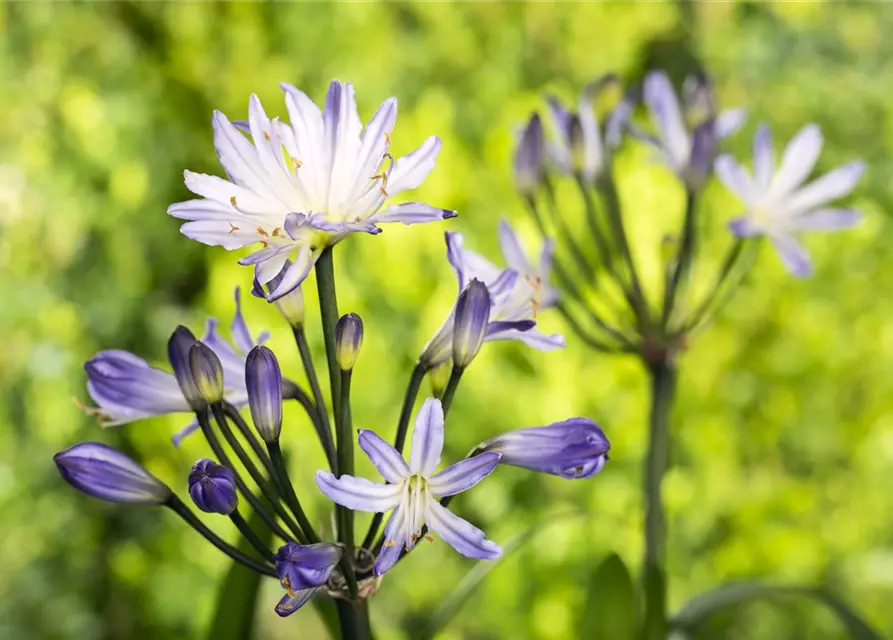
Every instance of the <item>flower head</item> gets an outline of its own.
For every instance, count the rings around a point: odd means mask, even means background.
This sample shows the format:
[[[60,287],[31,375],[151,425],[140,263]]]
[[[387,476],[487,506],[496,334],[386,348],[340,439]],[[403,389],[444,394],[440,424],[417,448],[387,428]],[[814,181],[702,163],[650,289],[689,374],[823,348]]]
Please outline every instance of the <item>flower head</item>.
[[[546,426],[527,428],[511,431],[480,445],[476,450],[502,453],[501,463],[547,473],[569,479],[589,478],[599,473],[607,462],[610,444],[601,428],[591,420],[583,418],[573,418]]]
[[[716,162],[716,172],[721,181],[743,202],[746,208],[744,215],[733,220],[730,224],[731,231],[738,237],[767,236],[774,246],[787,270],[795,276],[804,277],[812,274],[812,264],[808,254],[795,235],[804,231],[832,231],[853,226],[860,220],[860,212],[849,208],[829,208],[827,204],[850,193],[864,173],[865,164],[858,160],[842,166],[807,184],[803,184],[813,170],[822,146],[822,136],[819,126],[812,124],[805,127],[788,143],[776,172],[770,129],[764,125],[759,126],[754,140],[753,177],[729,155],[720,156]]]
[[[499,546],[485,538],[485,533],[453,514],[438,502],[438,498],[454,495],[471,488],[494,470],[501,454],[488,452],[461,461],[436,474],[443,446],[443,411],[439,399],[427,398],[417,416],[412,437],[412,449],[409,463],[389,444],[372,431],[359,430],[359,444],[387,482],[379,484],[345,474],[338,478],[328,471],[317,471],[316,481],[323,493],[338,504],[354,510],[372,512],[393,511],[384,532],[385,541],[375,565],[376,574],[381,575],[393,567],[404,548],[411,549],[422,536],[422,528],[425,524],[460,553],[470,558],[493,559],[502,555]]]
[[[229,515],[235,510],[238,504],[234,474],[232,470],[209,459],[203,458],[195,463],[188,477],[189,493],[195,505],[203,512]]]
[[[534,348],[545,351],[564,347],[564,338],[559,335],[545,335],[534,329],[539,311],[554,305],[557,300],[557,292],[548,285],[554,244],[548,240],[544,243],[539,266],[535,266],[527,258],[512,228],[504,220],[500,224],[499,235],[502,254],[508,268],[501,269],[479,254],[464,248],[461,233],[446,232],[447,251],[448,259],[456,272],[461,293],[472,280],[477,279],[485,284],[489,292],[491,307],[485,340],[518,340]],[[443,325],[425,347],[422,357],[430,369],[449,359],[452,351],[456,309],[454,308]]]
[[[142,419],[173,413],[191,413],[193,409],[183,394],[175,376],[163,370],[151,366],[141,358],[123,350],[108,350],[100,352],[84,365],[88,377],[87,391],[98,407],[88,410],[98,416],[103,426],[116,426]],[[221,363],[224,379],[224,399],[236,406],[244,406],[248,400],[245,382],[245,357],[254,345],[263,343],[268,335],[265,331],[254,340],[241,314],[239,288],[235,290],[236,311],[232,322],[231,331],[235,347],[221,338],[217,331],[217,319],[208,318],[205,336],[200,340],[215,353]],[[174,437],[175,444],[198,427],[194,421]],[[187,349],[183,366],[189,367]]]
[[[545,166],[545,143],[542,122],[539,114],[533,114],[521,132],[515,154],[514,165],[514,171],[517,189],[524,195],[531,195],[536,192],[543,178]]]
[[[87,442],[75,445],[55,455],[54,461],[64,480],[76,489],[88,495],[110,502],[149,505],[161,505],[172,495],[170,489],[140,465],[124,454],[104,444],[93,442]]]
[[[662,161],[682,179],[690,189],[701,185],[709,173],[716,151],[716,143],[738,130],[743,123],[746,113],[740,108],[726,110],[716,114],[712,90],[706,79],[688,78],[685,83],[683,110],[668,76],[663,71],[654,71],[647,74],[644,83],[644,100],[657,131],[656,137],[640,130],[634,126],[628,126],[633,135],[654,147]]]
[[[215,148],[228,179],[186,171],[186,187],[201,198],[171,205],[168,214],[188,221],[180,227],[183,234],[202,243],[234,249],[258,244],[262,247],[239,262],[254,266],[256,279],[262,286],[282,272],[290,255],[297,256],[268,298],[276,301],[302,283],[323,250],[354,232],[379,233],[379,222],[421,223],[453,217],[455,212],[416,202],[385,207],[386,200],[404,191],[417,188],[433,168],[442,143],[431,135],[417,150],[396,160],[390,153],[391,134],[397,115],[397,99],[389,97],[379,108],[364,129],[359,117],[351,83],[331,82],[322,112],[306,95],[291,85],[282,83],[290,124],[268,118],[257,96],[250,96],[248,123],[234,123],[218,111],[213,118]]]
[[[489,292],[485,284],[476,279],[472,279],[460,294],[455,309],[455,315],[452,350],[455,365],[462,368],[467,367],[478,353],[486,336],[491,305]]]
[[[318,589],[327,582],[335,566],[342,556],[342,548],[334,544],[324,543],[303,545],[290,541],[285,545],[280,547],[275,557],[275,567],[281,583],[287,592],[274,609],[282,617],[288,616],[306,603]]]

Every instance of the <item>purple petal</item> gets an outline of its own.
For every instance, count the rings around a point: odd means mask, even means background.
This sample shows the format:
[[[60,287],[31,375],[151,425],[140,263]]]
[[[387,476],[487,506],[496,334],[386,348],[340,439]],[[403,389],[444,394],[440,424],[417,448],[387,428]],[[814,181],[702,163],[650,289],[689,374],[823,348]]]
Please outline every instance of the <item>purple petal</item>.
[[[723,184],[739,198],[743,202],[748,205],[752,202],[754,194],[754,188],[752,180],[745,169],[729,155],[725,154],[718,157],[713,165],[717,176]]]
[[[651,72],[646,77],[644,85],[644,99],[658,128],[664,149],[675,168],[679,169],[687,165],[690,153],[690,144],[677,97],[668,77],[664,72]]]
[[[396,195],[402,191],[417,188],[432,170],[442,145],[440,139],[436,136],[431,136],[416,150],[396,161],[390,175],[388,185],[388,191],[391,196]]]
[[[302,229],[310,224],[310,217],[303,213],[292,212],[287,215],[283,227],[284,229],[291,239],[297,241]]]
[[[744,107],[727,109],[718,114],[714,122],[714,132],[717,139],[721,140],[733,134],[740,129],[747,117],[747,111]]]
[[[493,299],[498,297],[511,291],[517,281],[519,274],[515,269],[509,268],[502,271],[494,281],[488,284],[488,289]]]
[[[270,443],[278,440],[282,423],[282,378],[278,361],[271,350],[263,346],[252,348],[247,357],[245,367],[245,377],[251,415],[254,426],[265,442]]]
[[[321,470],[316,473],[316,482],[321,491],[334,502],[353,510],[372,512],[385,512],[393,508],[400,502],[401,485],[380,484],[374,483],[362,478],[346,475],[336,478],[332,473]]]
[[[431,475],[439,464],[443,447],[444,435],[444,416],[441,402],[435,398],[427,398],[420,409],[415,421],[412,439],[412,446],[410,462],[410,468],[412,472],[427,477]]]
[[[767,125],[761,123],[758,127],[754,139],[753,158],[754,180],[757,187],[761,190],[766,190],[770,185],[774,168],[774,151],[772,147],[771,129]]]
[[[532,348],[542,351],[549,351],[565,347],[566,343],[564,337],[559,334],[546,335],[535,329],[531,329],[523,331],[515,329],[510,329],[495,333],[486,340],[517,340]]]
[[[342,237],[354,232],[363,232],[375,235],[379,234],[382,230],[375,225],[371,220],[367,220],[358,222],[333,222],[329,220],[322,215],[313,215],[309,219],[312,228]]]
[[[810,211],[793,217],[786,225],[788,229],[800,231],[831,231],[853,227],[860,222],[862,218],[861,212],[854,209],[841,209],[829,208]]]
[[[488,324],[491,308],[490,294],[485,284],[473,278],[460,294],[455,308],[453,334],[453,356],[455,365],[461,367],[467,367],[478,353],[488,330]]]
[[[179,447],[183,439],[196,431],[199,427],[197,419],[195,419],[172,436],[172,443],[175,448]]]
[[[258,239],[256,231],[252,228],[250,229],[236,225],[235,230],[229,221],[219,220],[198,220],[185,223],[180,227],[180,231],[184,236],[210,246],[220,246],[228,250],[233,250],[254,244]]]
[[[779,198],[787,195],[802,184],[812,171],[821,150],[823,141],[820,128],[814,124],[804,126],[787,146],[782,157],[781,164],[771,183],[770,190],[774,197]]]
[[[398,222],[406,225],[439,221],[456,217],[458,215],[456,211],[434,207],[420,202],[411,202],[397,205],[392,205],[369,218],[376,223],[387,223]]]
[[[382,475],[389,483],[397,484],[409,474],[409,468],[400,454],[396,449],[372,431],[360,429],[359,434],[359,445]]]
[[[294,592],[295,594],[293,597],[288,594],[284,595],[274,609],[277,614],[282,617],[287,617],[305,605],[321,587],[315,587]]]
[[[457,232],[445,231],[445,237],[447,248],[447,256],[448,260],[453,267],[457,275],[460,290],[464,288],[465,284],[465,278],[464,267],[462,257],[462,249],[464,242],[463,236]]]
[[[813,269],[811,260],[805,248],[801,245],[797,239],[790,235],[774,235],[770,237],[771,241],[788,272],[797,277],[808,277],[813,273]]]
[[[494,559],[501,556],[502,550],[496,543],[485,539],[485,533],[454,514],[431,498],[427,505],[427,521],[429,528],[460,553],[467,557],[479,559]]]
[[[428,485],[434,497],[439,498],[460,493],[474,486],[495,469],[502,455],[494,452],[487,452],[461,461],[452,465],[429,479]]]
[[[534,271],[527,258],[513,229],[507,221],[504,219],[500,221],[498,233],[501,252],[507,267],[515,270],[521,273],[530,274]]]
[[[859,160],[837,168],[794,192],[784,205],[786,213],[792,214],[806,211],[819,206],[848,194],[853,190],[865,171],[865,164]]]
[[[241,312],[240,287],[236,286],[234,290],[235,312],[232,323],[231,328],[232,337],[237,347],[241,350],[242,354],[246,354],[251,350],[255,343],[251,336]]]
[[[736,237],[741,238],[751,237],[762,234],[762,231],[757,228],[749,217],[743,216],[732,219],[728,224],[730,230]]]
[[[382,575],[391,569],[399,559],[407,541],[406,534],[406,509],[401,505],[396,508],[390,518],[384,531],[384,543],[375,564],[374,570],[376,575]]]
[[[529,194],[534,192],[538,186],[542,177],[544,169],[545,147],[545,142],[542,123],[539,114],[533,114],[528,123],[522,131],[514,157],[514,171],[516,184],[520,192]]]
[[[486,337],[489,339],[500,339],[499,334],[511,331],[518,331],[523,332],[530,331],[537,323],[533,320],[522,320],[518,321],[497,321],[489,323],[487,327]]]
[[[268,295],[268,302],[274,302],[285,296],[295,290],[306,278],[322,251],[312,252],[309,246],[302,246],[294,263],[289,266],[284,272],[278,286]]]

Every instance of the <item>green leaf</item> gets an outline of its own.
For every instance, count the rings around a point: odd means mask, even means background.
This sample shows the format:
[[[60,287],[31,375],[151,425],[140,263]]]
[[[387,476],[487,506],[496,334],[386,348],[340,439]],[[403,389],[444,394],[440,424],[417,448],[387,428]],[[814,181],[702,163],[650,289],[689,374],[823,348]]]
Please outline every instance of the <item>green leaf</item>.
[[[219,589],[214,616],[207,636],[208,640],[251,640],[254,636],[254,620],[257,607],[257,599],[262,576],[234,561]],[[252,512],[248,523],[262,541],[269,545],[272,541],[272,534],[258,515]],[[249,555],[257,554],[246,539],[242,537],[237,545],[240,551]]]
[[[634,639],[636,631],[636,595],[631,576],[622,559],[616,554],[611,554],[603,561],[592,575],[587,592],[585,607],[580,622],[578,638],[607,638],[619,640]]]
[[[684,632],[692,631],[716,613],[722,609],[743,604],[751,600],[781,596],[801,596],[813,599],[826,606],[836,615],[853,640],[881,640],[881,636],[866,622],[843,600],[821,587],[767,585],[760,583],[743,582],[723,585],[711,591],[696,597],[683,608],[671,622],[671,627]]]
[[[465,575],[456,588],[433,614],[428,624],[419,636],[420,640],[431,640],[438,632],[444,628],[470,598],[486,577],[492,571],[533,538],[535,534],[550,525],[569,517],[583,515],[581,511],[575,510],[545,517],[511,539],[503,547],[503,553],[499,561],[480,561]]]

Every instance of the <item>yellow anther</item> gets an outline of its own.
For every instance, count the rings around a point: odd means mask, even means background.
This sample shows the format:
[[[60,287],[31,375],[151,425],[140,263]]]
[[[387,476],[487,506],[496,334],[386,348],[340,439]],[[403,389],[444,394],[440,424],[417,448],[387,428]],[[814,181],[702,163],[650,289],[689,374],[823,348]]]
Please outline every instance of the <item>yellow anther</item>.
[[[297,168],[301,168],[303,163],[297,158],[295,157],[290,157],[291,161],[297,169]]]
[[[436,540],[429,534],[425,536],[425,538],[428,542],[432,543]]]
[[[281,578],[281,584],[286,590],[290,598],[295,598],[296,594],[291,585],[288,576]]]
[[[386,144],[389,147],[391,144],[391,138],[390,133],[386,132],[384,132],[384,136]]]
[[[386,541],[385,541],[383,546],[388,548],[392,547],[396,545],[396,541],[390,540]]]
[[[262,236],[264,237],[268,237],[268,233],[264,230],[262,226],[259,225],[256,229],[257,233]]]
[[[235,207],[233,208],[237,207],[237,201],[236,196],[231,196],[230,200],[231,206]]]
[[[227,223],[230,225],[230,228],[229,232],[230,234],[234,232],[239,230],[239,227],[230,222]]]
[[[381,186],[380,189],[381,194],[386,198],[390,197],[387,191],[384,186]]]
[[[274,228],[271,234],[273,237],[277,237],[279,236],[281,232],[281,228],[279,227],[275,227],[277,228]]]
[[[269,133],[265,131],[264,132],[264,137],[267,142],[271,141],[271,137]]]

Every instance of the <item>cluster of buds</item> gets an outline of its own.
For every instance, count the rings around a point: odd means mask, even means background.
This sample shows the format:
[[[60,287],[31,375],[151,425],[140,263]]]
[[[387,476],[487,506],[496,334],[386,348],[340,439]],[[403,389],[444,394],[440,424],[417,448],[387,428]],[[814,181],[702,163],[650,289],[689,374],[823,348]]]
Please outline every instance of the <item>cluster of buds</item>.
[[[461,234],[446,232],[447,258],[458,276],[458,298],[443,324],[423,349],[410,375],[392,442],[370,430],[353,431],[350,400],[353,369],[359,364],[365,326],[357,313],[338,316],[332,250],[348,234],[360,231],[375,235],[383,222],[419,223],[453,218],[456,212],[419,203],[384,206],[389,196],[418,186],[433,166],[441,142],[433,136],[411,155],[395,160],[388,151],[396,114],[396,100],[386,100],[363,130],[358,121],[351,84],[332,83],[323,111],[292,86],[283,84],[291,125],[268,119],[256,97],[251,98],[248,123],[232,122],[218,112],[214,118],[215,148],[230,180],[186,172],[186,185],[201,198],[172,205],[169,214],[188,220],[180,230],[188,237],[232,250],[258,243],[262,246],[239,262],[254,267],[253,295],[277,304],[292,331],[307,380],[307,388],[283,376],[275,354],[264,345],[266,332],[254,339],[242,316],[238,287],[231,344],[218,336],[216,320],[210,319],[201,341],[186,327],[177,327],[167,344],[171,374],[134,355],[118,350],[101,352],[85,365],[94,412],[107,427],[167,413],[189,413],[195,418],[173,438],[175,443],[200,429],[214,457],[197,460],[188,478],[188,493],[198,511],[227,516],[254,550],[248,555],[218,536],[171,489],[129,457],[102,444],[84,442],[58,454],[55,460],[63,479],[85,494],[108,501],[168,507],[221,551],[261,574],[278,578],[285,592],[275,609],[282,617],[293,613],[321,589],[354,611],[362,611],[381,578],[422,539],[436,534],[467,558],[498,558],[502,550],[481,531],[446,508],[453,497],[477,484],[501,465],[511,465],[571,479],[592,477],[603,469],[611,446],[600,427],[586,417],[506,432],[479,444],[466,458],[438,471],[444,443],[444,423],[462,376],[490,340],[515,340],[544,352],[565,346],[563,336],[541,334],[536,328],[537,314],[556,304],[557,296],[549,283],[553,243],[545,242],[537,265],[530,261],[510,226],[503,221],[499,229],[504,268],[465,248]],[[335,503],[337,525],[331,540],[323,540],[305,511],[289,475],[280,443],[291,427],[282,423],[284,400],[297,401],[314,427],[329,467],[314,474],[319,491]],[[330,395],[327,401],[305,335],[302,281],[315,269],[327,362]],[[408,460],[402,454],[423,380],[444,373],[449,377],[417,410]],[[354,443],[371,459],[385,481],[377,484],[354,475]],[[362,541],[355,539],[354,512],[375,513]],[[240,513],[240,501],[246,502],[267,531],[259,532]],[[265,539],[281,540],[274,553]],[[392,515],[379,536],[385,513]],[[248,407],[251,425],[241,414]]]

